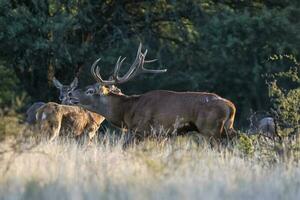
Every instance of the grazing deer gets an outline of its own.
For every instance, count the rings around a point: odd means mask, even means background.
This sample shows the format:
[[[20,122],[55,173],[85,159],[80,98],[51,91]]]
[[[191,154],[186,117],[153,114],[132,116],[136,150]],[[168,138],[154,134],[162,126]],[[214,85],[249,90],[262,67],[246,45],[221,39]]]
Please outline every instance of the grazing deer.
[[[95,60],[91,68],[91,72],[97,83],[87,87],[83,90],[79,89],[72,91],[69,95],[71,103],[78,105],[86,109],[104,116],[109,122],[118,127],[133,131],[139,135],[146,136],[151,136],[154,130],[158,130],[162,128],[168,133],[175,131],[179,132],[184,131],[196,131],[208,137],[219,138],[227,135],[232,135],[234,132],[233,126],[236,109],[233,103],[213,93],[197,92],[178,92],[162,90],[156,90],[148,92],[144,94],[128,96],[121,93],[116,93],[112,91],[113,85],[124,83],[132,79],[137,75],[141,73],[163,73],[167,70],[155,70],[145,69],[143,65],[153,61],[146,61],[145,59],[147,52],[142,53],[140,44],[135,60],[126,74],[120,78],[118,74],[121,66],[125,58],[119,57],[115,66],[113,76],[108,80],[103,80],[100,74],[100,69],[97,65],[100,59]],[[177,127],[173,126],[177,121]]]
[[[269,113],[264,111],[256,111],[251,115],[249,119],[250,121],[250,126],[248,132],[249,135],[260,134],[263,136],[265,136],[271,138],[278,137],[278,135],[276,129],[275,119],[272,117],[271,117]]]
[[[274,118],[270,117],[263,117],[259,119],[255,119],[255,116],[251,116],[250,118],[251,122],[249,131],[247,132],[251,135],[258,134],[260,134],[269,138],[273,138],[277,136],[275,122]]]
[[[46,135],[50,136],[50,141],[52,141],[56,138],[61,134],[65,135],[70,133],[77,139],[79,139],[86,135],[87,135],[89,139],[89,144],[94,136],[100,125],[104,119],[101,115],[87,111],[85,109],[75,106],[63,105],[52,102],[49,102],[44,105],[38,109],[36,116],[40,128]]]
[[[275,122],[273,118],[271,117],[266,117],[262,119],[258,122],[258,132],[260,132],[264,135],[268,137],[273,138],[277,135],[275,129]]]
[[[68,105],[69,103],[68,94],[77,87],[78,81],[76,77],[70,85],[64,85],[59,82],[55,77],[53,80],[54,85],[60,90],[60,94],[59,98],[62,104],[58,104],[53,102],[46,103],[36,110],[36,118],[40,129],[50,137],[50,141],[53,141],[60,134],[66,134],[73,133],[74,138],[78,139],[88,134],[89,141],[90,143],[104,119],[102,116],[84,109],[76,106],[72,106]]]

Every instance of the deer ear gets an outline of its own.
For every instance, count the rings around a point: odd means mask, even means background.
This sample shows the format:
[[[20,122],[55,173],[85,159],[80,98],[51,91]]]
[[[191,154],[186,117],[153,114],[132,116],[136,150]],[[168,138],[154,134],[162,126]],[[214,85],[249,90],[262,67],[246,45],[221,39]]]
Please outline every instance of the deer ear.
[[[52,81],[55,87],[59,89],[61,89],[63,85],[54,77]]]
[[[74,89],[78,86],[78,79],[76,76],[70,85],[71,88]]]

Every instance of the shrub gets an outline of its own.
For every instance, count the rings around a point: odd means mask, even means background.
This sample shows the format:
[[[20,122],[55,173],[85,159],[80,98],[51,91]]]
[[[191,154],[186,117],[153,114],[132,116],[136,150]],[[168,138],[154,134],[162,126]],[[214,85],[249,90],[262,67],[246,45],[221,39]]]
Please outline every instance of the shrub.
[[[276,55],[270,58],[277,61],[280,60],[285,59],[292,62],[292,65],[288,71],[276,73],[269,76],[268,84],[269,88],[269,94],[273,106],[272,111],[276,119],[277,125],[277,130],[279,135],[283,136],[299,135],[300,121],[300,69],[300,65],[297,61],[294,56],[290,55],[278,56]]]

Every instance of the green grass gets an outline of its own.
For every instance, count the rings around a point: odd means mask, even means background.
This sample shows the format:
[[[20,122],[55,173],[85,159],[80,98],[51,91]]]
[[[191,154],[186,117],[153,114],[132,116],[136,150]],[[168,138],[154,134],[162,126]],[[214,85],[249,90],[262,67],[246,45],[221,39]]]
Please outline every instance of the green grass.
[[[64,140],[51,143],[44,141],[29,150],[14,154],[10,152],[3,154],[0,161],[0,199],[28,199],[32,200],[39,199],[252,199],[300,199],[300,170],[299,161],[292,158],[281,160],[277,154],[270,155],[273,159],[265,159],[266,155],[259,151],[255,151],[249,154],[240,149],[240,144],[232,148],[223,148],[219,150],[213,150],[205,144],[197,145],[188,137],[159,142],[153,141],[147,141],[126,150],[122,150],[122,140],[112,142],[107,135],[98,143],[88,147],[76,145],[73,141]],[[1,149],[5,149],[10,142],[6,141],[1,144]],[[22,146],[30,146],[31,141],[26,141]]]

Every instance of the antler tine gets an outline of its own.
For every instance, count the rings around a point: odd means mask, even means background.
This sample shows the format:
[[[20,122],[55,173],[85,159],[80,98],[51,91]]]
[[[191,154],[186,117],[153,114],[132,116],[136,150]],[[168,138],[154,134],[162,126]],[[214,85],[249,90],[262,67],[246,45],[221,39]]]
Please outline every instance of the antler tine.
[[[156,61],[159,59],[154,59],[150,60],[145,60],[144,63],[151,63]],[[142,53],[141,52],[141,46],[142,48],[141,43],[140,44],[138,54]],[[143,54],[146,56],[148,50],[146,49],[145,53]]]
[[[138,63],[139,65],[140,55],[142,54],[141,49],[142,51],[142,43],[140,43],[139,46],[136,57],[134,62],[131,66],[128,72],[130,73],[127,73],[122,77],[127,78],[128,78],[133,74],[137,67],[136,66]]]
[[[159,59],[154,59],[150,60],[145,60],[144,63],[150,63],[155,62]]]
[[[148,52],[148,49],[146,49],[144,53],[140,53],[143,55],[144,55],[145,58]]]
[[[139,45],[139,46],[135,60],[129,69],[126,74],[121,77],[118,77],[118,75],[115,76],[118,82],[118,83],[125,82],[126,82],[127,79],[132,76],[132,75],[135,71],[137,67],[136,66],[138,63],[139,65],[141,52],[142,46],[141,42]],[[119,67],[120,69],[120,66]]]
[[[137,59],[138,57],[141,53],[142,45],[142,43],[139,43],[139,45],[136,57]]]
[[[150,63],[156,61],[156,59],[147,61],[145,61],[145,58],[148,52],[147,48],[143,53],[142,50],[142,45],[140,42],[138,49],[136,57],[133,63],[125,75],[121,77],[117,76],[123,63],[126,58],[126,57],[123,58],[120,56],[117,61],[115,65],[114,73],[113,74],[110,78],[109,80],[103,80],[100,74],[100,69],[97,65],[97,64],[100,60],[101,59],[97,59],[93,64],[91,68],[91,72],[93,76],[97,81],[98,82],[104,85],[111,85],[119,83],[123,83],[133,78],[138,74],[143,73],[163,73],[167,71],[167,69],[160,70],[148,69],[144,68],[144,63]]]
[[[142,73],[143,69],[142,70],[143,66],[142,68],[144,62],[145,56],[147,52],[147,49],[144,54],[140,51],[136,58],[134,66],[137,65],[126,78],[123,79],[123,76],[119,83],[127,82],[128,81],[135,77],[136,75]]]
[[[115,81],[113,80],[106,81],[102,79],[101,75],[100,74],[100,69],[97,65],[98,63],[101,59],[102,58],[98,58],[93,64],[91,68],[91,73],[95,80],[101,84],[106,85],[110,85],[115,84]]]
[[[137,74],[144,73],[163,73],[167,71],[167,69],[159,70],[148,69],[144,68],[144,63],[148,63],[156,61],[156,58],[155,60],[151,60],[147,61],[145,59],[148,52],[148,49],[146,49],[145,52],[140,54],[141,58],[140,63],[136,69],[135,73],[131,76],[133,77],[137,75]]]
[[[121,56],[119,56],[117,61],[115,65],[115,71],[119,68],[119,64],[121,59]]]
[[[98,63],[101,59],[102,58],[99,58],[92,64],[91,69],[91,73],[94,78],[94,80],[95,78],[97,82],[100,81],[97,76],[95,72],[95,69]]]
[[[121,66],[126,58],[125,56],[121,61],[120,63],[120,67]]]
[[[167,72],[167,69],[157,70],[148,69],[142,68],[144,69],[143,72],[144,73],[152,73],[156,74],[159,73],[163,73]]]
[[[118,74],[120,67],[119,63],[120,63],[121,56],[120,55],[115,65],[114,72],[112,76],[112,78],[116,78],[118,75]]]
[[[100,70],[99,66],[97,66],[95,71],[98,82],[99,82],[104,85],[112,85],[116,83],[116,81],[114,80],[104,80],[102,79],[100,74]]]
[[[147,61],[145,59],[147,52],[148,54],[148,49],[146,49],[144,54],[143,55],[144,58],[141,66],[141,73],[162,73],[167,72],[167,69],[157,70],[152,69],[148,69],[144,68],[144,63],[149,63],[154,62],[158,59],[155,59]]]
[[[112,77],[113,78],[118,79],[118,74],[121,66],[126,58],[125,56],[121,61],[121,56],[120,56],[117,61],[116,65],[115,66],[114,73]]]
[[[144,63],[148,63],[156,61],[157,60],[153,60],[145,61],[145,58],[148,52],[148,50],[146,49],[143,54],[141,50],[142,46],[140,42],[140,44],[137,53],[137,54],[136,58],[134,62],[131,66],[128,72],[122,77],[117,79],[117,83],[123,83],[128,81],[135,77],[137,75],[143,73],[163,73],[167,71],[167,69],[160,70],[156,70],[148,69],[144,68]]]

